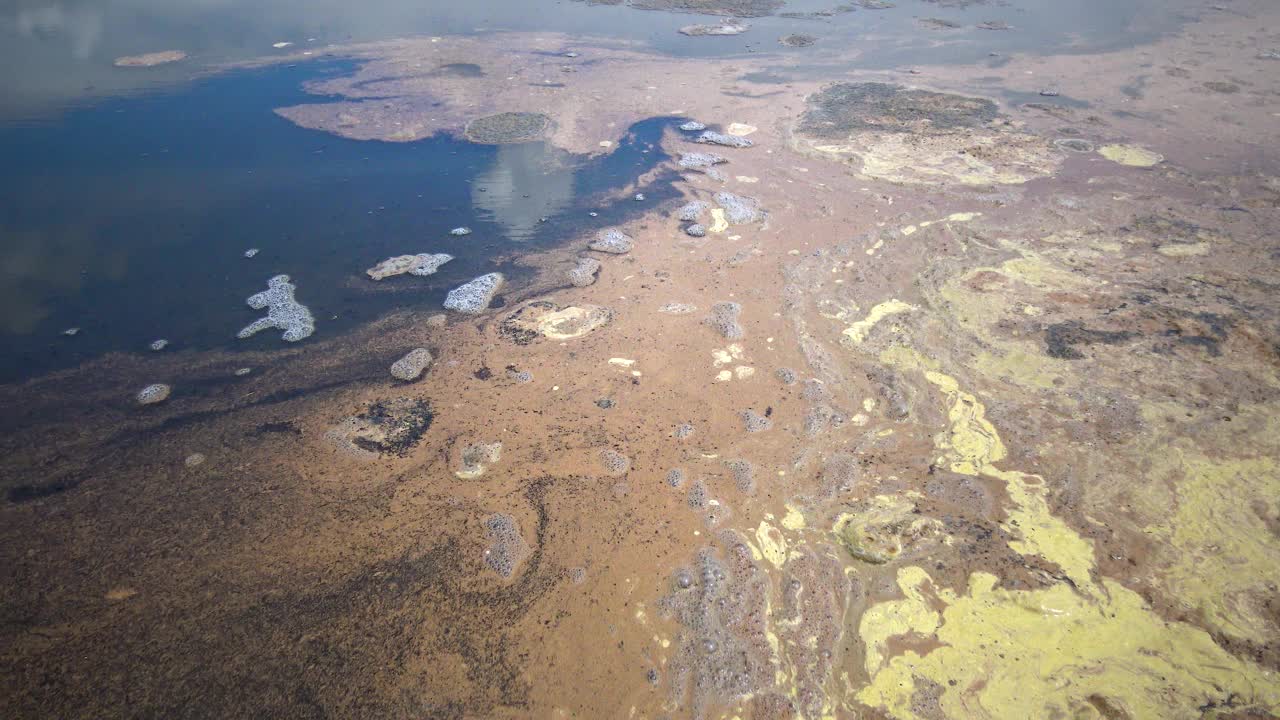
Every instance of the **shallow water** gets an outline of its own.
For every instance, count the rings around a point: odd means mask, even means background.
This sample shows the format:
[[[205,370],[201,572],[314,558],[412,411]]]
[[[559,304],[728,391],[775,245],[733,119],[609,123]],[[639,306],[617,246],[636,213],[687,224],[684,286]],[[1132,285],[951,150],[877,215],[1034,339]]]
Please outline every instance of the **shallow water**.
[[[439,36],[504,31],[549,31],[641,43],[657,52],[689,57],[776,52],[775,37],[793,32],[821,35],[824,43],[842,48],[890,33],[901,38],[857,59],[857,64],[882,67],[904,62],[976,60],[990,52],[1066,50],[1091,51],[1139,43],[1177,27],[1184,19],[1156,0],[1089,0],[1083,3],[1028,0],[1016,3],[980,2],[964,8],[906,0],[887,10],[866,10],[810,19],[768,17],[753,19],[753,32],[730,38],[690,38],[675,32],[679,27],[701,21],[696,15],[668,12],[637,12],[626,7],[573,1],[478,0],[464,3],[424,3],[405,0],[373,0],[355,5],[342,1],[272,0],[207,3],[146,0],[66,0],[59,2],[21,0],[0,11],[0,65],[11,70],[0,76],[0,118],[35,118],[85,100],[188,80],[195,68],[305,49],[317,51],[327,44],[371,41],[422,34]],[[936,17],[966,24],[995,19],[1012,25],[1013,31],[988,32],[980,39],[942,37],[916,29],[913,18]],[[184,50],[195,62],[131,72],[110,67],[114,58],[169,49]],[[813,13],[842,5],[834,0],[793,0],[782,12]],[[273,43],[291,42],[291,47],[275,49]]]
[[[396,308],[438,308],[447,289],[481,273],[511,267],[493,262],[517,246],[544,246],[640,212],[671,193],[659,188],[648,202],[593,203],[590,199],[630,183],[667,157],[653,145],[669,121],[639,123],[614,154],[588,161],[539,142],[487,147],[442,136],[407,145],[354,142],[300,129],[271,113],[273,106],[310,101],[300,90],[304,81],[351,70],[348,63],[332,63],[236,72],[198,81],[192,87],[104,103],[69,113],[52,123],[0,130],[0,149],[10,161],[0,172],[0,190],[5,196],[3,266],[8,269],[0,318],[0,381],[29,377],[110,351],[143,352],[152,341],[164,337],[174,350],[268,345],[269,334],[238,342],[233,335],[256,316],[243,303],[274,274],[289,273],[326,333],[341,332]],[[391,255],[444,251],[457,257],[430,278],[397,277],[370,287],[363,270]],[[450,228],[469,226],[473,234],[453,238]]]

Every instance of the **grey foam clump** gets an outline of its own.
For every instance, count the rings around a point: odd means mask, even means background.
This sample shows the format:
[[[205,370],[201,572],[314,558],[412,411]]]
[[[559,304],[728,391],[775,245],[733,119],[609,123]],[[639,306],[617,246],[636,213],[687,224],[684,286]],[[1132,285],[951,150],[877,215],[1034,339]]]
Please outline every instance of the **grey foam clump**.
[[[774,372],[779,381],[788,386],[794,385],[799,378],[793,369],[783,367],[785,368],[779,368]]]
[[[595,283],[597,274],[601,267],[601,263],[597,260],[593,258],[577,258],[577,265],[568,272],[568,277],[571,284],[576,287],[584,287],[589,286]]]
[[[688,492],[687,501],[690,507],[698,510],[705,509],[709,502],[708,491],[705,484],[702,480],[696,480],[691,486]]]
[[[778,635],[788,631],[796,618],[808,619],[826,614],[817,608],[770,608],[770,574],[761,571],[746,540],[732,531],[717,534],[724,546],[725,560],[721,563],[713,546],[700,550],[692,567],[677,574],[673,589],[657,604],[663,616],[679,623],[678,642],[665,667],[671,707],[678,708],[680,717],[714,717],[713,710],[736,703],[753,695],[754,717],[800,717],[795,704],[785,701],[786,710],[760,712],[762,706],[757,700],[775,687],[777,652],[771,648],[770,633],[775,618],[787,618],[777,622]],[[825,637],[805,625],[802,631],[807,637],[794,645],[799,648],[813,637],[814,654],[826,649]],[[818,717],[822,712],[805,713],[803,717]],[[789,563],[787,577],[793,572],[794,563]]]
[[[680,130],[692,132],[705,130],[707,126],[701,122],[690,120],[678,126]]]
[[[689,314],[697,310],[697,306],[687,303],[672,302],[663,305],[657,311],[663,313],[673,315],[682,315]]]
[[[609,475],[614,476],[619,476],[625,474],[630,468],[630,460],[624,455],[610,448],[600,451],[599,458],[601,464]]]
[[[136,398],[137,402],[141,405],[147,405],[159,403],[167,399],[171,393],[171,387],[166,384],[156,383],[145,387],[137,393]]]
[[[673,437],[677,439],[685,439],[693,435],[695,431],[694,426],[689,423],[683,423],[675,428],[673,432]]]
[[[668,485],[674,488],[679,488],[684,482],[686,478],[685,470],[681,468],[675,468],[670,470],[666,477],[666,481]]]
[[[591,250],[613,254],[624,254],[631,251],[634,246],[634,240],[628,235],[615,227],[598,232],[596,239],[588,245]]]
[[[163,339],[158,339],[149,344],[149,349],[157,352],[164,350],[169,344],[169,340],[161,338]]]
[[[761,432],[772,428],[772,421],[766,416],[758,414],[752,409],[748,409],[741,414],[745,428],[747,432]]]
[[[514,368],[507,368],[507,377],[518,384],[524,384],[532,381],[533,377],[531,373],[527,371],[522,371]]]
[[[470,314],[477,314],[488,308],[504,281],[504,275],[495,272],[480,276],[448,292],[443,306],[447,309]]]
[[[493,443],[475,443],[464,447],[461,453],[461,469],[454,473],[459,477],[465,479],[473,479],[482,476],[489,465],[498,462],[501,458],[502,442]]]
[[[267,317],[259,319],[242,329],[236,336],[241,339],[247,338],[263,330],[274,328],[283,329],[282,339],[288,342],[296,342],[311,336],[314,331],[314,319],[309,309],[295,300],[296,285],[291,284],[289,275],[281,274],[268,279],[268,290],[251,295],[246,302],[253,309],[268,309]]]
[[[836,453],[826,460],[820,476],[821,485],[824,496],[829,498],[839,494],[844,494],[851,491],[861,478],[861,466],[856,457],[847,453]]]
[[[728,162],[727,158],[711,153],[707,153],[696,152],[692,153],[682,153],[677,163],[680,168],[706,171],[715,165]]]
[[[387,258],[365,272],[375,281],[405,273],[416,276],[428,276],[436,273],[441,266],[454,259],[451,255],[442,253],[436,254],[423,253],[412,255],[404,255]]]
[[[740,34],[749,30],[749,26],[732,18],[721,23],[715,24],[697,24],[680,27],[678,32],[691,37],[714,36],[731,36]]]
[[[703,321],[718,331],[727,339],[735,340],[744,338],[745,333],[739,321],[739,317],[741,313],[741,306],[735,302],[721,302],[712,306],[712,315]]]
[[[732,475],[735,483],[739,490],[745,493],[753,492],[755,487],[755,471],[753,465],[748,461],[744,459],[733,459],[725,462]]]
[[[706,130],[696,138],[696,142],[736,148],[746,148],[754,145],[753,141],[747,138],[738,136],[725,134],[710,130]]]
[[[727,192],[719,192],[714,196],[715,202],[724,209],[727,221],[733,224],[744,224],[758,222],[764,219],[765,213],[760,207],[758,201],[753,198],[742,196]]]
[[[826,404],[818,404],[811,408],[806,414],[803,425],[806,434],[812,436],[816,435],[830,428],[834,429],[843,425],[848,419],[844,412],[838,410]]]
[[[450,230],[450,234],[454,236],[463,236],[471,234],[472,230],[468,227],[458,227]]]
[[[681,221],[690,222],[696,221],[705,213],[710,209],[710,203],[700,200],[695,200],[687,203],[677,210],[676,214],[676,218]]]
[[[802,397],[809,402],[823,402],[829,400],[831,396],[830,392],[826,385],[822,380],[815,378],[811,378],[804,381],[802,392]]]
[[[434,359],[429,349],[420,347],[414,349],[392,364],[390,368],[390,373],[395,379],[407,382],[418,379],[426,369],[430,366]]]
[[[703,237],[707,234],[707,229],[704,225],[697,223],[687,226],[684,230],[686,234],[692,237]]]
[[[485,552],[486,563],[503,578],[511,578],[519,565],[530,555],[530,549],[520,532],[516,520],[510,515],[500,513],[489,516],[484,522],[491,544]]]

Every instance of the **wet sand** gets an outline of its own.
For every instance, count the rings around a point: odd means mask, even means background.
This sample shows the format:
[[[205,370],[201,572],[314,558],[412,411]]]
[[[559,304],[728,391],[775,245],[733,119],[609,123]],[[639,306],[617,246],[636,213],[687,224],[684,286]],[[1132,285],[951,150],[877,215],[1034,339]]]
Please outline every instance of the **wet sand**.
[[[570,151],[608,153],[632,122],[674,115],[663,150],[720,154],[717,177],[688,169],[675,182],[686,200],[705,200],[705,237],[690,237],[671,202],[624,226],[634,248],[619,256],[587,250],[593,231],[561,248],[522,256],[536,279],[504,290],[500,305],[477,317],[403,312],[351,333],[261,352],[110,357],[4,389],[3,583],[5,700],[15,716],[994,718],[1265,718],[1280,714],[1280,469],[1280,319],[1276,301],[1277,103],[1275,7],[1239,1],[1154,44],[1101,54],[1006,58],[996,66],[925,66],[862,73],[847,63],[801,81],[762,84],[742,78],[779,67],[775,59],[676,60],[610,45],[550,36],[421,39],[334,50],[367,61],[356,73],[311,88],[332,98],[279,111],[297,124],[359,139],[412,140],[499,112],[545,113],[552,142]],[[591,306],[610,310],[601,327],[557,326],[557,338],[510,319]],[[746,133],[752,147],[707,146],[676,126],[686,118]],[[387,368],[417,346],[436,358],[418,382],[396,382]],[[132,396],[150,381],[174,386],[166,402],[139,408]],[[757,200],[767,215],[738,222],[727,192]],[[601,262],[596,282],[578,287],[568,274],[587,255]],[[495,442],[502,450],[477,473],[468,446]],[[616,194],[651,193],[670,176],[655,172]],[[721,303],[738,304],[737,326],[715,319]],[[484,74],[438,72],[466,61]]]

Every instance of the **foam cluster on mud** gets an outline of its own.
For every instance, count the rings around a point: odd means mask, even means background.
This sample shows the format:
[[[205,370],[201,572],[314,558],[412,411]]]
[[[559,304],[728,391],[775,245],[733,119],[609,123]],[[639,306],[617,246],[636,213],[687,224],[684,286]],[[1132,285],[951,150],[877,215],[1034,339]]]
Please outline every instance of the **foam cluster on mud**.
[[[446,309],[469,314],[477,314],[487,309],[504,282],[504,275],[495,272],[480,276],[465,284],[449,291],[443,304]]]
[[[282,339],[288,342],[297,342],[310,336],[314,331],[314,319],[309,309],[295,300],[296,285],[291,284],[289,275],[281,274],[268,279],[268,290],[251,295],[245,302],[253,309],[268,309],[267,317],[258,319],[241,330],[236,337],[242,339],[247,338],[263,330],[274,328],[283,330]]]
[[[772,422],[768,416],[759,414],[752,409],[748,409],[741,414],[746,431],[753,433],[768,430],[772,428]]]
[[[745,333],[739,321],[742,309],[740,304],[733,302],[720,302],[711,307],[712,314],[703,321],[713,328],[727,339],[735,340],[744,338]]]
[[[728,561],[722,562],[715,548],[705,548],[698,553],[692,568],[676,571],[671,592],[659,602],[663,613],[681,625],[676,652],[668,666],[671,702],[695,718],[704,718],[710,709],[736,701],[773,684],[775,669],[766,620],[768,605],[768,578],[753,562],[751,549],[734,533],[725,533]]]
[[[568,271],[568,278],[571,284],[576,287],[584,287],[592,285],[596,282],[596,276],[601,267],[600,261],[593,258],[584,257],[577,259],[575,267]]]
[[[766,214],[756,199],[727,192],[719,192],[714,195],[714,201],[724,209],[726,218],[731,224],[747,224],[761,221],[765,218]]]
[[[861,466],[856,456],[845,453],[836,453],[827,459],[822,470],[820,479],[821,491],[826,498],[846,494],[853,490],[861,477]]]
[[[485,562],[504,579],[512,577],[520,565],[530,555],[530,548],[520,532],[517,521],[509,514],[497,513],[486,518],[484,523],[491,545],[485,550]]]
[[[502,442],[493,443],[476,443],[465,446],[460,454],[461,466],[459,470],[455,471],[455,475],[463,479],[473,479],[482,476],[487,469],[488,465],[498,462],[501,458]]]
[[[692,222],[697,220],[710,209],[710,202],[699,200],[695,200],[687,203],[679,208],[675,214],[676,219],[687,222]]]
[[[730,471],[736,486],[741,491],[745,493],[752,493],[755,488],[755,469],[751,462],[744,459],[739,458],[726,461],[725,465]]]
[[[624,254],[630,252],[634,246],[634,242],[631,237],[617,228],[609,228],[599,232],[596,237],[588,246],[590,250],[612,254]]]
[[[711,144],[734,148],[746,148],[754,145],[753,141],[744,137],[733,135],[725,134],[710,130],[706,130],[696,138],[696,142],[707,144]]]
[[[170,385],[158,383],[149,385],[145,387],[137,393],[136,398],[137,402],[142,405],[148,405],[162,402],[168,398],[171,392]]]
[[[669,471],[666,477],[666,483],[673,488],[678,488],[682,486],[686,478],[686,471],[681,468],[674,468]]]
[[[687,502],[690,507],[697,510],[705,509],[708,505],[710,499],[708,489],[704,481],[700,479],[693,481],[687,493]]]
[[[612,476],[620,476],[628,472],[631,465],[630,459],[625,455],[611,448],[607,448],[599,452],[598,458],[601,465],[604,469],[606,473]]]
[[[418,379],[422,374],[432,363],[434,359],[429,349],[420,347],[414,349],[392,364],[390,368],[390,373],[395,379],[407,382]]]
[[[416,276],[428,276],[436,273],[440,267],[454,259],[451,255],[442,253],[438,254],[423,253],[419,254],[395,256],[385,259],[365,272],[372,280],[381,280],[385,278],[402,274],[408,274]]]
[[[723,181],[728,179],[713,166],[728,162],[727,158],[711,153],[704,153],[694,152],[692,153],[682,153],[677,163],[678,167],[684,170],[690,170],[700,172],[715,180]]]

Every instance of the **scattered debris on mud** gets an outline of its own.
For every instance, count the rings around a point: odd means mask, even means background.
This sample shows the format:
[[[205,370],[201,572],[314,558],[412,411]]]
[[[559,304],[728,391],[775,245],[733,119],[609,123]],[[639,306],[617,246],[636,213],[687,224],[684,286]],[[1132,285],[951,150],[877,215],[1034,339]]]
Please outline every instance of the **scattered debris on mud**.
[[[326,436],[339,448],[358,458],[372,458],[378,456],[404,456],[419,443],[430,427],[434,418],[434,414],[429,403],[424,400],[402,397],[374,401],[358,414],[345,418],[327,431]]]

